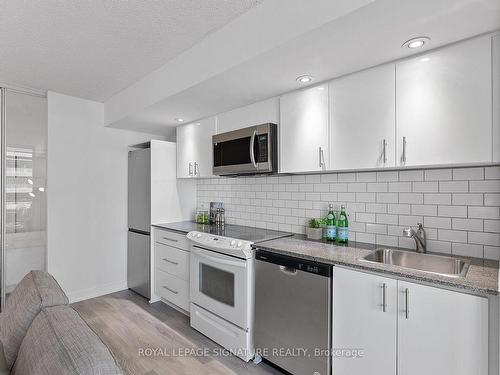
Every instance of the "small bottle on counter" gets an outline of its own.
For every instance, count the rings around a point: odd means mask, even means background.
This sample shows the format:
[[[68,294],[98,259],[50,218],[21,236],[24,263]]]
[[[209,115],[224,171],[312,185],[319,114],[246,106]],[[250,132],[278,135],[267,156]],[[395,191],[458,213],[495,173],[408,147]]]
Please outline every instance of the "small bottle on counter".
[[[349,232],[348,223],[348,219],[347,215],[345,211],[345,205],[343,205],[342,204],[340,213],[337,222],[337,242],[342,243],[346,243],[348,242]]]
[[[333,204],[329,204],[329,211],[325,219],[326,225],[325,230],[326,232],[325,239],[329,241],[335,241],[335,240],[337,236],[335,213],[334,214]]]

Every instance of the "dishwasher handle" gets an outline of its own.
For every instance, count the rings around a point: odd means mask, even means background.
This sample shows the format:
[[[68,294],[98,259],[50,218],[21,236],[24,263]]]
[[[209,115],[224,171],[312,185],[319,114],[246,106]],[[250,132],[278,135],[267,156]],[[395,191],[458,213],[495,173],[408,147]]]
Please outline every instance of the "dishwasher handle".
[[[281,272],[282,272],[287,275],[293,276],[297,274],[297,269],[291,267],[285,266],[279,266]]]

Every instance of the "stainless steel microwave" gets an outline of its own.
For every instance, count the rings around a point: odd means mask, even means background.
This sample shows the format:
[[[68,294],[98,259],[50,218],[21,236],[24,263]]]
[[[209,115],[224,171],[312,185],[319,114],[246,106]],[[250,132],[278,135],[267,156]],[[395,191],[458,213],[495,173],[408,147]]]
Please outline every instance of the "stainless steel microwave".
[[[277,172],[277,125],[270,123],[259,125],[219,134],[212,136],[213,150],[213,175],[233,175],[250,174],[273,173]]]

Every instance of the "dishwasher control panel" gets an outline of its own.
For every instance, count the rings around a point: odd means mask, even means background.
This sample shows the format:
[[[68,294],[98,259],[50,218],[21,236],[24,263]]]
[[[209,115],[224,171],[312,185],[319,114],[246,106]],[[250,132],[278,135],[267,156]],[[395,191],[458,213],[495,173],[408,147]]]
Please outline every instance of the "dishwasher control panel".
[[[294,270],[306,272],[328,277],[330,277],[332,273],[332,266],[327,264],[311,261],[284,255],[278,254],[263,250],[257,248],[256,255],[256,260],[274,264],[279,265],[286,268],[290,270]]]

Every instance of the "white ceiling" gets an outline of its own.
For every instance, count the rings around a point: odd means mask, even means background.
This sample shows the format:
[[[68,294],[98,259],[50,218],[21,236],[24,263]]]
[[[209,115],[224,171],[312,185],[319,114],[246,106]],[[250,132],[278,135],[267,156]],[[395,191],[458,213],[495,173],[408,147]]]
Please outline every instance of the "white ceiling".
[[[0,82],[30,87],[36,89],[46,89],[98,101],[104,101],[117,92],[125,88],[188,49],[213,32],[263,1],[259,0],[75,0],[0,0]]]
[[[157,134],[169,134],[176,125],[174,118],[179,117],[192,121],[299,88],[294,78],[303,73],[312,74],[317,82],[418,53],[483,33],[500,29],[500,0],[376,0],[294,37],[219,73],[176,92],[170,92],[161,100],[145,108],[112,123],[113,127],[135,129]],[[412,51],[401,48],[401,44],[412,37],[426,35],[431,36],[431,41],[424,50]],[[242,17],[250,17],[253,11]],[[223,27],[218,33],[225,32]],[[238,23],[240,18],[232,23]]]

